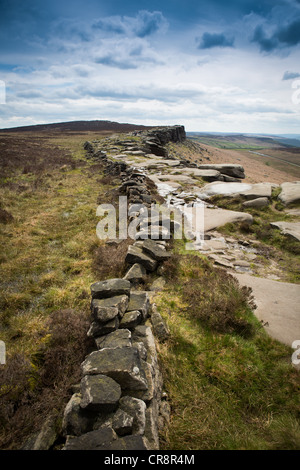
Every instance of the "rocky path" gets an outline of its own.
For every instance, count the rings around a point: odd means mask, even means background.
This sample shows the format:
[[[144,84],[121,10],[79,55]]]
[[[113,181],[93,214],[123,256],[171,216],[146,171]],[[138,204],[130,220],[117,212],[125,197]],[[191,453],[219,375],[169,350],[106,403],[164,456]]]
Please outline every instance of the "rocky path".
[[[152,140],[152,153],[139,143],[131,141],[119,141],[112,145],[111,139],[107,139],[107,145],[101,146],[109,157],[117,161],[123,161],[134,166],[137,170],[147,175],[157,186],[159,192],[171,207],[181,208],[189,203],[193,211],[192,203],[205,203],[204,218],[204,239],[193,247],[213,261],[215,265],[220,266],[236,276],[241,284],[252,288],[258,308],[255,313],[271,336],[290,346],[294,340],[300,339],[300,285],[279,282],[282,278],[280,268],[275,262],[269,262],[267,268],[262,259],[259,242],[243,238],[225,237],[215,230],[229,222],[242,222],[250,224],[254,221],[251,215],[244,212],[229,211],[217,208],[206,202],[207,198],[214,194],[228,195],[239,194],[245,198],[244,206],[262,207],[269,204],[272,190],[280,185],[270,182],[266,183],[250,184],[242,182],[245,177],[243,168],[237,164],[197,164],[185,158],[171,158],[160,149],[159,142]],[[283,183],[279,200],[286,205],[300,201],[300,182]],[[293,226],[277,223],[277,227],[282,229],[284,233],[296,239],[300,239],[299,227],[300,223],[299,212],[293,210],[298,219]],[[192,228],[195,234],[200,228],[196,224]]]

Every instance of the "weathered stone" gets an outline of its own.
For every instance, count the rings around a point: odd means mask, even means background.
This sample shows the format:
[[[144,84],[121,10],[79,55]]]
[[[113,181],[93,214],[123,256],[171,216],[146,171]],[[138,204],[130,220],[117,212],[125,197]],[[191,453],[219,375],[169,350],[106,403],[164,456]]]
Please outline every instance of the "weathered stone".
[[[120,323],[119,328],[126,328],[131,329],[129,328],[134,328],[139,324],[141,323],[142,319],[142,314],[140,311],[136,310],[134,311],[130,311],[125,313]]]
[[[268,197],[260,197],[258,198],[243,202],[242,206],[243,205],[245,207],[250,207],[259,208],[268,206],[270,203]]]
[[[118,329],[119,325],[119,318],[116,316],[115,318],[105,323],[93,322],[92,322],[88,331],[87,334],[88,337],[96,337],[108,334]]]
[[[131,245],[128,249],[128,252],[126,256],[125,262],[132,265],[136,263],[141,264],[145,269],[149,271],[153,271],[156,269],[157,265],[157,261],[148,255],[144,253],[142,249],[136,246]],[[125,281],[128,282],[130,281]]]
[[[143,243],[142,247],[143,251],[150,255],[150,256],[159,262],[161,262],[165,261],[169,259],[171,255],[171,253],[169,253],[159,246],[155,241],[150,239],[146,239]]]
[[[112,423],[112,426],[115,432],[120,436],[124,436],[128,434],[131,434],[133,426],[133,417],[121,409],[118,409],[114,416]]]
[[[81,388],[82,398],[80,406],[85,409],[96,411],[110,412],[117,408],[118,402],[121,396],[121,386],[111,378],[104,375],[98,375],[88,375],[84,376],[81,382]]]
[[[111,348],[117,348],[130,347],[132,346],[131,339],[131,332],[127,329],[119,329],[102,337],[96,338],[95,341],[98,349]]]
[[[135,311],[137,310],[141,312],[144,320],[146,319],[149,311],[150,305],[149,297],[147,293],[148,292],[138,291],[133,291],[132,290],[129,304],[127,308],[127,312]]]
[[[160,314],[157,310],[156,305],[155,307],[154,303],[152,307],[151,320],[154,330],[154,332],[157,337],[160,341],[164,341],[169,337],[170,333],[168,328]]]
[[[287,205],[295,203],[300,202],[300,181],[297,181],[293,182],[286,182],[281,184],[282,191],[279,195],[278,197],[281,202],[286,205]]]
[[[27,440],[25,444],[22,448],[22,450],[49,450],[53,445],[58,437],[58,435],[56,423],[57,419],[57,415],[55,414],[48,416],[48,417],[43,424],[39,432],[34,434]]]
[[[157,423],[158,422],[159,410],[158,404],[156,400],[153,400],[148,407],[146,411],[146,412],[145,435],[152,449],[158,450],[159,448],[159,439]]]
[[[138,342],[136,341],[132,343],[132,346],[136,348],[139,351],[140,357],[142,360],[146,361],[147,357],[147,351],[143,342],[142,341]]]
[[[164,287],[166,283],[166,281],[161,275],[159,278],[155,279],[151,285],[149,290],[152,291],[157,292],[163,290]]]
[[[110,451],[118,450],[123,451],[128,451],[151,450],[151,449],[150,445],[145,437],[138,435],[130,435],[114,440],[110,445],[105,448],[105,450]]]
[[[145,278],[146,274],[146,270],[144,266],[138,263],[135,263],[128,271],[124,277],[124,279],[129,280],[132,284],[136,284],[142,282]]]
[[[129,301],[128,295],[121,295],[119,296],[115,296],[110,298],[98,299],[93,299],[91,305],[92,316],[95,321],[106,322],[111,320],[118,315],[123,316],[127,308]]]
[[[62,425],[62,431],[63,435],[71,435],[78,436],[92,430],[93,420],[92,413],[82,409],[80,405],[81,403],[81,395],[82,394],[78,393],[73,394],[66,407],[64,413]]]
[[[232,263],[231,263],[224,258],[222,258],[219,256],[212,254],[207,256],[209,257],[207,258],[212,259],[215,265],[224,267],[229,268],[233,268],[233,267]]]
[[[222,174],[242,179],[245,178],[244,168],[240,165],[236,164],[202,164],[197,166],[200,169],[207,169],[216,170],[220,172]]]
[[[129,415],[133,417],[132,434],[143,435],[145,430],[146,416],[146,405],[144,401],[139,399],[128,396],[125,396],[120,399],[119,403],[119,407]]]
[[[103,427],[103,428],[93,431],[87,433],[75,438],[69,438],[64,446],[63,450],[106,450],[118,437],[111,427]]]
[[[277,222],[273,222],[269,224],[274,228],[278,228],[281,232],[284,235],[294,239],[295,240],[300,241],[300,222],[288,222],[281,221]]]
[[[144,372],[141,366],[141,361],[137,349],[125,347],[121,348],[109,349],[103,349],[99,351],[92,352],[85,360],[82,364],[83,375],[100,374],[106,375],[112,378],[119,383],[122,389],[147,390],[148,387]]]
[[[100,281],[95,283],[91,285],[91,293],[93,299],[99,299],[116,296],[121,295],[125,295],[130,296],[130,281],[123,279],[116,279],[109,279],[104,281]]]

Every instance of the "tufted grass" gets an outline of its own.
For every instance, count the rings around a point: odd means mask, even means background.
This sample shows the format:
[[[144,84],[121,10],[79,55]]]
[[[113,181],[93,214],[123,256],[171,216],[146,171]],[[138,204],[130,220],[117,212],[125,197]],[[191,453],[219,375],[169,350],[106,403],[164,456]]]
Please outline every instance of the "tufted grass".
[[[156,303],[171,331],[170,339],[165,343],[159,345],[159,355],[164,373],[165,387],[171,406],[171,420],[169,428],[161,437],[162,448],[166,450],[238,450],[300,449],[300,411],[299,392],[300,384],[299,373],[291,364],[292,350],[267,336],[260,324],[251,311],[251,299],[245,292],[235,293],[233,302],[233,290],[235,286],[227,275],[213,268],[208,262],[200,257],[197,262],[194,256],[184,255],[171,261],[166,268],[169,279],[163,291],[156,296]],[[241,320],[251,328],[251,335],[240,329],[240,322],[227,324],[225,315]],[[222,299],[226,309],[218,302],[210,302],[209,311],[205,301],[209,298]],[[198,298],[198,302],[192,300],[194,296]],[[214,321],[218,316],[220,321]]]
[[[13,217],[0,223],[0,339],[6,343],[7,366],[0,366],[0,448],[18,448],[30,432],[34,432],[52,408],[61,410],[70,393],[68,389],[78,378],[77,371],[84,356],[86,331],[88,327],[90,300],[90,284],[100,278],[94,267],[95,252],[104,243],[96,237],[96,218],[97,199],[103,197],[113,185],[100,183],[103,176],[101,166],[85,159],[82,145],[89,138],[94,139],[100,135],[61,135],[11,134],[0,138],[2,144],[0,190],[0,207]],[[61,332],[56,331],[53,319],[60,322]],[[68,364],[59,362],[62,356],[69,357]],[[73,323],[76,342],[70,335]],[[60,334],[59,347],[55,354],[58,334]],[[13,385],[8,393],[7,380]],[[51,378],[45,382],[45,374]],[[15,414],[11,415],[11,409],[15,409]]]

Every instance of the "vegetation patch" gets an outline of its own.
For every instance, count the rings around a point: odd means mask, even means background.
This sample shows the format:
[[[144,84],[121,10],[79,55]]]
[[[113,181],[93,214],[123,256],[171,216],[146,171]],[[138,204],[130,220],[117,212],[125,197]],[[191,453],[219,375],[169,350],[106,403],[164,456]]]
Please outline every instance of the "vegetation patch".
[[[200,256],[192,255],[190,260],[185,256],[171,258],[164,275],[170,272],[168,282],[163,291],[156,296],[156,302],[171,331],[170,341],[160,345],[160,360],[164,371],[165,385],[172,408],[170,427],[161,437],[162,449],[198,450],[227,449],[298,449],[300,445],[299,421],[300,411],[297,395],[299,391],[299,374],[291,365],[291,349],[268,337],[251,311],[252,303],[250,293],[238,287],[226,273],[214,268]]]

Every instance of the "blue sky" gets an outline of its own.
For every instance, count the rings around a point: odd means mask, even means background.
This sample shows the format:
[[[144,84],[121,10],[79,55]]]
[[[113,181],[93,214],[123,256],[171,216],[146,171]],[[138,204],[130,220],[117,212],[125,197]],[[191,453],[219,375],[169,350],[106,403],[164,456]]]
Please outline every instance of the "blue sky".
[[[132,0],[84,0],[0,0],[0,128],[59,121],[103,119],[152,125],[184,124],[188,131],[248,132],[253,133],[300,133],[300,104],[295,96],[300,85],[300,0],[262,0],[258,2],[251,0],[166,0],[162,1]]]

